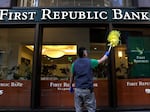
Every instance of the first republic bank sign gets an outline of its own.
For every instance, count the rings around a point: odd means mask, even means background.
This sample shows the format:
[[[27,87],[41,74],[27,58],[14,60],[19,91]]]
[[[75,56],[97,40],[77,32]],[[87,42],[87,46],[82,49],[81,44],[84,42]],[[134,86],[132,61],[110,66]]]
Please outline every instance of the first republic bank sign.
[[[53,24],[76,23],[93,23],[112,22],[150,22],[150,10],[148,9],[129,8],[12,8],[8,9],[0,9],[0,23],[36,23],[36,22],[49,24]]]

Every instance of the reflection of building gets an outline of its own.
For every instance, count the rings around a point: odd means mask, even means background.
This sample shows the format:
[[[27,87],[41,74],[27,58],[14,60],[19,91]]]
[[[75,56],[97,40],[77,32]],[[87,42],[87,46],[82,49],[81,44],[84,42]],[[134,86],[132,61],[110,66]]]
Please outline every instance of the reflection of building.
[[[0,97],[0,107],[6,109],[12,108],[16,109],[24,108],[28,110],[33,109],[50,110],[57,111],[55,110],[61,109],[65,110],[74,109],[73,104],[73,95],[68,94],[69,81],[66,72],[70,67],[72,62],[77,58],[77,54],[68,54],[68,52],[74,50],[69,48],[62,50],[59,46],[57,49],[56,45],[66,45],[68,46],[75,45],[75,49],[83,45],[88,48],[90,58],[98,58],[102,56],[107,49],[107,43],[106,43],[108,32],[114,29],[121,31],[121,38],[120,45],[112,49],[110,59],[98,67],[100,68],[95,69],[94,84],[97,101],[97,109],[104,109],[104,111],[111,107],[110,111],[117,110],[128,109],[129,106],[132,109],[137,109],[149,108],[150,103],[149,102],[150,99],[148,90],[150,81],[149,76],[145,77],[136,77],[136,73],[129,78],[129,73],[133,65],[129,60],[130,56],[128,50],[129,49],[127,41],[129,37],[132,38],[138,37],[142,40],[144,36],[149,38],[150,32],[149,21],[135,20],[126,21],[124,20],[104,20],[100,21],[99,19],[80,19],[82,14],[85,11],[87,15],[94,10],[96,15],[98,11],[109,11],[108,16],[111,17],[111,8],[124,7],[119,9],[128,12],[132,11],[140,13],[140,10],[150,12],[145,8],[128,8],[132,6],[135,7],[149,5],[148,1],[142,4],[140,0],[99,0],[41,0],[12,0],[11,5],[9,0],[5,0],[5,2],[0,2],[0,6],[13,12],[24,11],[36,11],[40,13],[40,9],[47,7],[57,11],[55,15],[57,19],[49,22],[37,20],[35,21],[29,21],[25,20],[25,15],[21,20],[18,12],[15,16],[17,20],[11,21],[1,20],[0,29],[0,90],[3,90],[3,94]],[[65,15],[67,11],[75,11],[79,9],[82,10],[82,13],[78,12],[77,14],[81,14],[78,18],[79,20],[59,20],[58,14],[63,10]],[[143,51],[146,52],[146,60],[149,60],[149,44],[147,44]],[[131,16],[130,14],[123,17],[128,19],[133,17],[138,20],[138,15]],[[106,12],[102,15],[95,16],[95,18],[106,16]],[[139,61],[143,61],[142,56],[138,56]],[[29,64],[29,70],[25,69],[27,64]],[[56,53],[62,56],[53,57]],[[7,19],[7,15],[0,16]],[[29,47],[29,50],[26,45],[35,45]],[[7,76],[11,76],[8,81]],[[62,8],[63,7],[73,7],[71,8]],[[53,48],[49,48],[51,44]],[[141,67],[148,67],[144,65]],[[24,9],[24,7],[29,7]],[[12,13],[8,15],[11,16]],[[40,16],[38,15],[36,19]],[[89,16],[88,18],[93,17]],[[3,12],[2,9],[0,11]]]

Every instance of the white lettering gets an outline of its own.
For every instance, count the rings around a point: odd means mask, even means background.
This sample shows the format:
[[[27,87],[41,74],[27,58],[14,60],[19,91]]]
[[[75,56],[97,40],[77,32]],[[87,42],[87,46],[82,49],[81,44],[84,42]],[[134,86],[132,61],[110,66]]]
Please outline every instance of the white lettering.
[[[34,16],[36,15],[36,12],[29,12],[29,14],[28,12],[29,16],[28,20],[34,20]]]
[[[9,12],[9,15],[8,20],[13,20],[13,13],[11,12]]]
[[[28,18],[27,14],[29,13],[25,12],[23,13],[22,14],[22,20],[27,20]]]
[[[13,21],[22,20],[34,20],[34,16],[36,15],[36,12],[13,12],[9,11],[8,13],[8,10],[0,10],[0,20],[12,20],[10,21],[15,20]]]
[[[5,10],[0,10],[0,20],[4,20],[4,17],[7,16],[8,16],[8,10],[4,9]]]
[[[150,60],[140,60],[134,59],[134,61],[133,59],[134,63],[145,63],[146,64],[147,63],[148,65],[149,61]]]
[[[62,19],[66,19],[67,15],[68,17],[68,12],[66,11],[62,11]]]
[[[42,9],[42,19],[41,17],[42,20],[51,19],[50,15],[51,11],[52,10],[46,9]]]
[[[105,19],[109,18],[107,16],[107,12],[105,11],[97,12],[99,11],[92,11],[94,12],[88,11],[67,11],[69,12],[65,11],[52,11],[48,9],[42,9],[42,15],[41,20],[45,20],[48,19],[52,20],[59,19],[74,19],[72,20],[77,19]]]
[[[150,82],[147,82],[139,81],[139,86],[150,86]]]
[[[9,87],[10,85],[10,83],[0,83],[0,87]]]
[[[137,19],[140,20],[140,13],[139,12],[135,13],[136,12],[131,12],[132,16],[132,20],[133,20]]]
[[[85,19],[86,17],[85,12],[81,11],[80,10],[78,19]]]
[[[94,19],[99,19],[98,16],[99,11],[98,13],[98,11],[94,11]]]
[[[121,9],[112,9],[113,13],[113,16],[115,16],[111,19],[116,19],[116,20],[124,18],[123,17]]]
[[[19,82],[11,82],[11,87],[23,87],[23,83]]]
[[[53,14],[54,18],[53,16],[53,19],[60,19],[60,12],[59,11],[55,11]]]
[[[72,13],[74,12],[73,11],[69,11],[70,20],[71,19],[77,19],[77,12]]]
[[[138,83],[136,82],[127,82],[127,86],[138,86]]]
[[[141,20],[149,20],[150,18],[148,17],[149,13],[150,12],[141,12],[141,17],[142,15]]]
[[[147,16],[149,16],[149,12],[129,12],[125,11],[123,14],[123,11],[120,9],[112,9],[113,13],[113,15],[112,19],[121,20],[119,19],[128,20],[149,20],[150,18]]]
[[[131,18],[128,12],[125,12],[123,19],[126,20],[131,20]]]
[[[62,87],[62,83],[60,83],[50,82],[50,87]]]
[[[63,87],[69,87],[71,85],[69,83],[65,82],[63,83]]]
[[[98,84],[96,83],[93,84],[94,87],[98,87]]]
[[[145,59],[145,56],[136,56],[136,59]]]
[[[66,91],[67,90],[68,92],[69,88],[59,88],[58,86],[57,90]]]
[[[108,17],[107,16],[107,12],[106,11],[102,11],[99,15],[100,18],[103,19],[107,19]]]
[[[91,16],[91,11],[87,11],[87,19],[95,19],[94,16]]]

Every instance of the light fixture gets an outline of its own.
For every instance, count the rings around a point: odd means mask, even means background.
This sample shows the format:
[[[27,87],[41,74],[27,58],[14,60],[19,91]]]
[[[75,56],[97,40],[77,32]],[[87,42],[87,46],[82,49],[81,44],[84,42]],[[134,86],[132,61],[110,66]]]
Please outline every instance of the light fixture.
[[[49,51],[51,52],[47,52],[44,54],[51,58],[59,58],[65,55],[65,53],[61,51]]]
[[[123,52],[122,51],[118,51],[118,57],[121,58],[122,58],[123,54]]]
[[[96,46],[95,48],[94,46],[94,50],[97,50]]]
[[[51,58],[59,58],[65,55],[76,55],[77,53],[77,46],[75,45],[43,45],[42,48],[42,55],[45,55]],[[34,49],[33,45],[27,45],[26,47],[31,50],[33,51],[34,50],[33,47]]]

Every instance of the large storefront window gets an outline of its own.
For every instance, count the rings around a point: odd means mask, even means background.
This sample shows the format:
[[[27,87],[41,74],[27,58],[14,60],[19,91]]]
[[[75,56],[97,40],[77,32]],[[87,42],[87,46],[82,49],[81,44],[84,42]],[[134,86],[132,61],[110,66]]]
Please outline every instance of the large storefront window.
[[[0,87],[1,95],[0,100],[3,102],[0,102],[1,107],[30,107],[30,100],[31,88],[32,68],[33,56],[33,52],[29,50],[29,49],[25,47],[26,44],[33,43],[33,41],[34,33],[32,28],[1,28],[0,31]]]
[[[136,7],[134,6],[139,7],[149,7],[149,2],[148,0],[142,1],[144,0],[136,0],[138,1],[132,0],[83,0],[85,1],[81,0],[17,0],[17,4],[15,1],[13,5],[15,4],[19,7]],[[2,2],[4,1],[0,2],[0,7],[10,7],[11,5],[11,0],[8,0],[4,2]]]
[[[11,7],[11,5],[19,7],[149,7],[149,0],[143,0],[145,1],[141,0],[83,0],[85,1],[81,0],[17,0],[13,1],[9,0],[4,0],[6,1],[0,1],[0,7],[4,8],[5,7]]]
[[[44,28],[43,42],[42,51],[43,54],[42,59],[41,81],[41,107],[50,107],[73,108],[74,106],[74,101],[73,94],[69,94],[69,80],[70,76],[66,72],[70,70],[72,62],[77,58],[77,48],[81,46],[83,46],[87,48],[89,52],[89,57],[92,58],[98,59],[102,56],[103,56],[106,49],[106,44],[102,43],[99,43],[98,39],[96,43],[92,43],[91,36],[95,38],[93,34],[95,33],[89,34],[91,33],[90,28]],[[94,74],[94,90],[96,95],[97,103],[97,107],[106,106],[108,106],[108,82],[107,78],[108,74],[107,66],[107,62],[105,62],[95,69],[93,70]]]
[[[0,6],[1,8],[10,7],[11,5],[11,0],[6,0],[4,1],[0,1]]]
[[[42,71],[41,76],[42,74],[41,79],[43,80],[47,79],[56,80],[68,80],[69,78],[68,74],[67,73],[70,69],[70,65],[73,61],[74,60],[75,60],[77,52],[77,45],[43,45],[42,54],[43,52],[42,63]]]
[[[22,7],[34,7],[38,6],[38,0],[18,0],[17,5],[17,6]]]
[[[117,7],[128,7],[132,6],[132,0],[83,0],[85,1],[81,0],[39,0],[39,6],[42,7],[46,7],[50,6],[55,7],[112,7],[110,6]]]
[[[150,82],[150,46],[149,42],[150,40],[148,29],[139,29],[141,28],[130,31],[121,31],[122,33],[121,37],[123,42],[124,43],[120,45],[115,48],[115,63],[116,69],[115,69],[117,81],[117,92],[118,106],[131,106],[129,107],[136,106],[149,106],[150,104],[149,102],[150,98],[149,93],[150,95],[150,88],[149,90]]]

